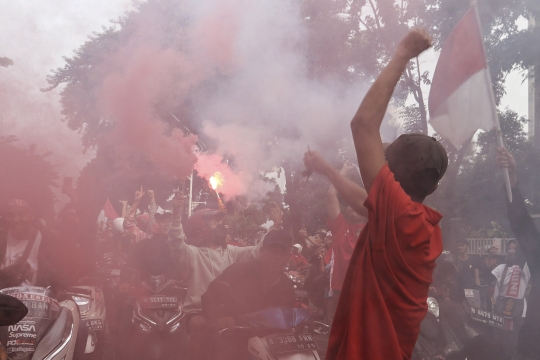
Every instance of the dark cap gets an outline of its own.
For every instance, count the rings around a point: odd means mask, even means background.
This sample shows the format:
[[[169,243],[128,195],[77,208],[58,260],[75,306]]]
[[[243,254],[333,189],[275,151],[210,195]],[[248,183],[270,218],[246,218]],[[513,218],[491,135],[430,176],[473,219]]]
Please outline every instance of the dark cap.
[[[460,238],[456,240],[455,244],[458,245],[462,244],[465,245],[469,246],[469,241],[467,239],[463,238]]]
[[[263,248],[273,244],[278,244],[287,249],[291,250],[293,243],[292,238],[288,232],[284,230],[272,230],[264,237],[263,244]]]
[[[448,167],[448,158],[447,153],[443,146],[434,138],[426,135],[413,133],[414,134],[404,134],[398,137],[393,143],[388,146],[385,153],[389,166],[392,171],[392,166],[406,166],[411,170],[415,172],[430,169],[434,169],[439,173],[438,180],[442,178]]]
[[[26,316],[28,312],[28,308],[19,300],[14,297],[4,294],[0,294],[0,326],[4,326],[13,325],[17,323],[21,320]]]

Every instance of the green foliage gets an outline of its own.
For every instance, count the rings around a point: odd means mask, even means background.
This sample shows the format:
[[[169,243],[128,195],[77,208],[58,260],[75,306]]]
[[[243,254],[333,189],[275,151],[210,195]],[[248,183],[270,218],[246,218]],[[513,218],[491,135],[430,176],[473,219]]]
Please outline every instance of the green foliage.
[[[454,214],[444,214],[447,216],[458,217],[462,219],[462,226],[473,232],[482,231],[493,228],[493,223],[500,224],[502,231],[511,234],[508,224],[502,173],[496,162],[496,136],[495,131],[479,133],[475,151],[464,162],[457,180],[455,197],[451,200],[455,203]],[[540,212],[540,174],[538,170],[540,166],[540,149],[527,139],[523,127],[526,122],[525,118],[519,118],[517,114],[508,110],[500,114],[501,128],[506,146],[511,153],[515,156],[518,167],[519,184],[532,213]]]
[[[17,139],[12,136],[10,137],[0,137],[0,168],[2,172],[0,179],[0,207],[5,205],[8,201],[14,198],[19,198],[28,201],[35,209],[38,216],[48,221],[54,219],[54,205],[56,200],[53,188],[57,187],[57,182],[58,176],[55,167],[48,160],[49,153],[40,154],[36,152],[35,146],[31,146],[27,149],[16,145]]]
[[[257,206],[251,205],[244,207],[237,202],[236,203],[235,210],[231,213],[229,212],[225,217],[223,223],[229,226],[229,232],[233,238],[236,238],[249,241],[255,239],[260,238],[266,230],[261,225],[266,222],[266,217]]]

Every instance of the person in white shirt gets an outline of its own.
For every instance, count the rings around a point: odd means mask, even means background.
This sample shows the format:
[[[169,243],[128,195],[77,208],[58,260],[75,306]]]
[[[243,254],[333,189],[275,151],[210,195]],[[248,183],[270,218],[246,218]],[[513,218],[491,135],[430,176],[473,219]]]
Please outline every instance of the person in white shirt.
[[[48,286],[53,285],[53,279],[60,270],[54,268],[54,258],[52,244],[48,238],[38,229],[34,210],[25,200],[13,199],[7,205],[2,213],[6,228],[0,231],[0,288],[15,286],[26,285]]]
[[[512,318],[506,317],[505,322],[506,330],[503,335],[503,343],[507,355],[511,356],[515,355],[518,335],[527,311],[527,303],[525,298],[525,294],[531,275],[528,265],[522,261],[520,262],[517,255],[517,242],[512,240],[507,243],[507,261],[493,269],[492,274],[496,277],[497,281],[494,293],[494,298],[496,302],[505,302],[509,298],[523,301],[523,309],[522,314]],[[496,309],[509,310],[507,309],[502,309],[504,306],[496,304]]]
[[[188,291],[183,309],[188,313],[186,320],[187,327],[190,335],[189,350],[192,359],[206,359],[211,350],[211,332],[206,320],[202,314],[201,296],[205,293],[210,283],[228,267],[238,261],[245,261],[252,260],[260,256],[261,241],[256,246],[238,247],[225,244],[226,229],[220,222],[225,213],[221,211],[206,209],[195,212],[187,221],[185,225],[186,234],[181,223],[181,213],[184,203],[183,193],[178,193],[173,200],[173,213],[168,242],[173,261],[180,267],[181,272],[187,275],[188,281],[187,285]]]

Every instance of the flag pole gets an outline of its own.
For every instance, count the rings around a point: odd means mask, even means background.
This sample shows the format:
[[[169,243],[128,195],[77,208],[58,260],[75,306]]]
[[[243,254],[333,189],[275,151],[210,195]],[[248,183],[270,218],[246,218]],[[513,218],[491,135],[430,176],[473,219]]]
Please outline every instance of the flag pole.
[[[485,46],[481,25],[478,8],[477,2],[475,0],[471,0],[471,5],[474,9],[482,41],[482,45],[486,60],[487,72],[485,72],[486,81],[487,81],[490,100],[493,115],[494,119],[493,119],[496,132],[497,143],[498,147],[504,147],[504,144],[502,136],[502,132],[500,128],[500,124],[497,111],[493,87],[490,76],[489,63],[487,60],[487,52]],[[511,204],[513,199],[511,186],[508,168],[502,168],[503,174],[505,187],[508,200]]]

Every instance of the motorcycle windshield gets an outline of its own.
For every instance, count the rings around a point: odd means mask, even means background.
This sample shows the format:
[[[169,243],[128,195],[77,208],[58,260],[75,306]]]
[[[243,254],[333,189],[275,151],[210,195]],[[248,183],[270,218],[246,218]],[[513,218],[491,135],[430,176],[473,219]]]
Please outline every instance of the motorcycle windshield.
[[[14,325],[0,327],[0,340],[5,347],[8,355],[11,360],[18,360],[31,359],[40,340],[49,326],[58,316],[60,310],[60,306],[56,300],[50,296],[50,290],[45,288],[20,286],[1,290],[1,293],[15,297],[24,303],[28,309],[28,314],[20,321]]]
[[[310,312],[308,309],[298,308],[269,308],[271,309],[266,309],[253,313],[241,315],[238,317],[251,326],[256,326],[284,330],[290,329],[299,325],[310,318]]]

